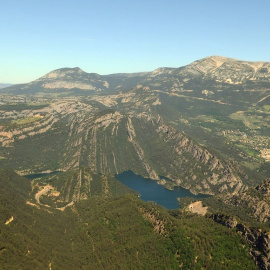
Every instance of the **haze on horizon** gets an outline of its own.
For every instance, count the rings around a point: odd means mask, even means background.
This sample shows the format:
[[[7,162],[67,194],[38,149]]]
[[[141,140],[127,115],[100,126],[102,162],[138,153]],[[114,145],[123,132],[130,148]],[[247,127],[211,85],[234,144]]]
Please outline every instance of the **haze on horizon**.
[[[249,61],[270,61],[269,49],[270,41],[268,33],[270,24],[268,17],[270,2],[266,0],[252,1],[215,1],[211,0],[201,1],[182,1],[176,0],[166,1],[110,1],[106,0],[96,1],[88,1],[82,0],[66,2],[62,0],[54,1],[12,0],[2,3],[2,19],[0,27],[2,39],[0,54],[1,59],[0,70],[0,83],[25,83],[34,80],[55,69],[66,67],[79,67],[85,71],[104,74],[151,71],[159,67],[179,67],[201,58],[212,55],[219,55]]]

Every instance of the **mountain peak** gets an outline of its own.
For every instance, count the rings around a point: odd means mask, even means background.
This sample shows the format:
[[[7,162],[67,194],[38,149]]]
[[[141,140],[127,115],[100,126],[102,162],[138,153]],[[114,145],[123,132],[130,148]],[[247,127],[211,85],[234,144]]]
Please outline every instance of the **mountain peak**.
[[[212,59],[218,61],[225,61],[223,62],[228,61],[238,61],[238,60],[233,58],[227,57],[217,55],[213,55],[208,57],[202,58],[205,59]]]
[[[83,70],[78,67],[73,67],[75,68],[63,68],[57,69],[48,73],[39,79],[51,79],[67,77],[68,75],[77,74],[81,74],[86,73]]]
[[[230,62],[239,61],[239,60],[227,57],[215,55],[211,55],[213,56],[209,56],[198,60],[192,63],[200,63],[205,65],[205,64],[210,62],[214,63],[218,66],[220,66],[224,63],[226,62]]]

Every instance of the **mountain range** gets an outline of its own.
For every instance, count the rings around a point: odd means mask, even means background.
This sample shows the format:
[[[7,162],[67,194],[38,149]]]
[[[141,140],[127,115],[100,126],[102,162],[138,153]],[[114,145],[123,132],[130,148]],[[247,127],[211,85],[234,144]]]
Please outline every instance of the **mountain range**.
[[[178,68],[159,68],[151,72],[123,74],[101,75],[94,73],[87,73],[79,68],[64,68],[55,70],[36,80],[28,84],[16,85],[9,88],[3,91],[7,93],[30,94],[36,94],[40,92],[46,92],[50,93],[59,92],[72,92],[75,94],[79,94],[91,92],[96,92],[117,93],[128,90],[139,85],[150,88],[149,90],[157,90],[171,92],[185,91],[190,90],[189,94],[192,96],[199,96],[204,97],[210,95],[215,100],[223,94],[218,95],[215,91],[211,94],[211,90],[219,90],[227,91],[227,96],[234,95],[246,99],[248,95],[243,95],[246,89],[256,103],[260,97],[264,98],[266,96],[260,92],[268,89],[270,63],[266,62],[250,62],[217,56],[210,56],[194,62],[189,65]],[[260,88],[262,91],[254,91],[260,93],[255,93],[251,91]],[[201,92],[208,89],[208,92]],[[237,89],[239,93],[234,93]],[[73,91],[75,88],[77,92]]]
[[[158,180],[169,188],[178,185],[191,189],[195,193],[217,194],[224,191],[237,192],[255,184],[266,178],[269,171],[268,165],[269,137],[269,88],[269,63],[240,61],[228,58],[215,56],[208,57],[181,68],[161,68],[149,73],[101,75],[84,73],[80,68],[55,70],[28,84],[12,86],[1,90],[2,94],[27,95],[17,106],[2,105],[2,130],[0,137],[2,144],[1,153],[3,166],[9,166],[19,171],[67,170],[83,166],[90,166],[94,172],[109,173],[113,175],[130,169],[138,174]],[[30,94],[34,101],[30,105],[26,101]]]
[[[0,211],[6,234],[17,234],[24,222],[16,224],[18,217],[40,223],[44,219],[62,227],[66,219],[72,219],[70,227],[91,237],[86,239],[80,234],[72,235],[68,228],[62,244],[70,248],[65,251],[67,255],[72,250],[84,250],[78,256],[89,253],[88,245],[92,245],[91,259],[82,260],[85,267],[96,258],[102,266],[109,253],[95,255],[95,250],[102,250],[109,243],[88,232],[101,226],[103,232],[117,247],[112,258],[113,266],[105,269],[126,269],[127,262],[116,262],[121,251],[117,248],[124,247],[133,254],[128,263],[136,263],[135,269],[149,269],[146,258],[152,255],[154,265],[155,258],[161,258],[167,248],[169,261],[160,261],[161,265],[168,263],[171,267],[155,267],[159,269],[196,269],[221,266],[214,245],[225,259],[224,269],[230,269],[235,264],[240,269],[232,254],[222,253],[229,234],[229,245],[235,245],[243,267],[248,248],[256,264],[262,269],[267,269],[270,255],[268,246],[269,210],[268,192],[270,169],[270,63],[244,61],[218,56],[210,56],[178,68],[159,68],[151,72],[103,75],[85,72],[78,68],[64,68],[53,71],[27,84],[13,85],[0,90],[0,163],[3,191],[0,198],[6,206]],[[156,205],[141,202],[133,192],[116,181],[113,176],[128,170],[155,181],[169,190],[179,186],[189,189],[193,194],[204,193],[212,196],[197,202],[189,199],[180,199],[181,209],[169,212]],[[39,228],[28,226],[27,233],[20,235],[24,248],[19,252],[12,236],[5,238],[0,252],[9,250],[4,260],[13,255],[11,250],[17,250],[14,258],[18,259],[29,246],[34,247],[38,241],[46,241],[46,234],[32,239],[29,232],[39,233]],[[32,267],[61,267],[56,260],[63,262],[67,260],[57,247],[43,258],[39,258]],[[155,253],[144,251],[141,259],[139,254],[144,240],[135,241],[134,236],[141,227],[155,246]],[[133,215],[138,221],[130,237],[136,245],[131,248],[124,244],[120,231],[129,229],[120,225],[134,221]],[[54,171],[62,172],[54,176],[30,181],[23,180],[16,173],[23,175]],[[205,218],[188,211],[202,204],[207,209]],[[14,206],[6,207],[17,194],[22,194]],[[211,226],[221,233],[222,241],[217,245],[218,236],[212,231]],[[193,254],[185,261],[180,252]],[[134,213],[125,220],[122,215],[129,212]],[[54,235],[66,233],[52,228]],[[246,265],[244,269],[254,269],[255,265]],[[59,223],[52,217],[61,217]],[[205,251],[206,256],[199,252],[200,248]],[[14,210],[22,204],[22,210]],[[182,239],[192,239],[188,243]],[[79,237],[79,241],[70,240]],[[156,244],[162,239],[162,245]],[[237,250],[242,245],[243,251]],[[24,185],[24,191],[19,188]],[[31,238],[29,242],[24,239]]]

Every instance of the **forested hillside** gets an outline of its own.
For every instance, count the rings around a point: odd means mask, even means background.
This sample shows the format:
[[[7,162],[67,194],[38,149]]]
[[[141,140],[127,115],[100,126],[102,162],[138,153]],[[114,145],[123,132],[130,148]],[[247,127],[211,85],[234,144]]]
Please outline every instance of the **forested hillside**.
[[[115,179],[111,179],[107,194],[95,184],[98,176],[92,175],[90,171],[86,172],[93,177],[91,181],[92,187],[95,191],[89,198],[85,198],[70,204],[64,209],[58,209],[53,205],[45,205],[45,197],[61,197],[65,184],[78,176],[78,172],[69,173],[62,175],[58,175],[54,185],[52,179],[36,180],[31,181],[17,175],[13,170],[5,169],[0,172],[0,185],[1,189],[0,198],[0,261],[1,269],[126,269],[180,269],[199,269],[203,268],[212,269],[252,269],[257,269],[248,253],[248,245],[234,232],[206,218],[172,213],[154,204],[141,201],[137,196],[131,193]],[[38,193],[37,186],[42,190],[49,182],[55,190],[47,190],[40,197],[34,196]]]

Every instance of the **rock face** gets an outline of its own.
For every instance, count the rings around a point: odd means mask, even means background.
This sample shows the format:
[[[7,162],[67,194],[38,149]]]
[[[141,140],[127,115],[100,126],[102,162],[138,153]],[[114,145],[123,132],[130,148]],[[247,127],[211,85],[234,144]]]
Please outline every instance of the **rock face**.
[[[260,184],[260,185],[256,187],[256,191],[257,190],[262,193],[264,197],[266,197],[270,195],[270,178],[268,179],[267,179]]]
[[[270,268],[270,261],[269,263],[270,255],[270,232],[265,232],[260,229],[252,228],[237,222],[235,218],[221,214],[215,214],[210,217],[215,221],[229,228],[233,228],[237,230],[240,235],[244,238],[251,247],[250,252],[257,266],[261,269],[266,270]]]
[[[270,203],[269,199],[270,185],[270,179],[266,179],[261,184],[254,188],[250,188],[246,191],[235,194],[227,194],[222,197],[223,202],[228,205],[236,207],[241,208],[247,209],[251,214],[253,218],[260,222],[265,223],[270,220]]]
[[[237,220],[233,217],[228,216],[223,214],[213,214],[211,217],[213,220],[229,228],[234,228],[236,227],[238,223]]]

